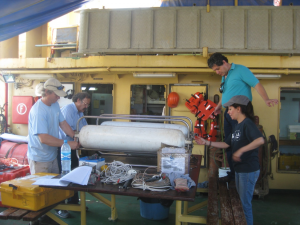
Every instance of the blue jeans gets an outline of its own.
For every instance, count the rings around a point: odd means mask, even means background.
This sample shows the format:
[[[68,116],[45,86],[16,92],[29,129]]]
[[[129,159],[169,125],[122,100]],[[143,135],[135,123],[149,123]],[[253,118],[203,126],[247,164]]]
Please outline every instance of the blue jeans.
[[[236,120],[232,120],[228,113],[228,108],[226,108],[224,115],[224,129],[225,139],[232,133],[232,129],[236,126],[237,122]],[[235,171],[233,165],[232,156],[232,152],[231,147],[230,147],[226,149],[227,158],[230,169],[230,172],[227,172],[229,177],[232,179],[234,179],[235,175]]]
[[[253,225],[253,220],[252,205],[251,201],[252,201],[255,185],[260,173],[260,170],[256,170],[258,171],[247,173],[237,173],[236,171],[235,176],[236,188],[239,194],[242,204],[247,223],[247,225]]]

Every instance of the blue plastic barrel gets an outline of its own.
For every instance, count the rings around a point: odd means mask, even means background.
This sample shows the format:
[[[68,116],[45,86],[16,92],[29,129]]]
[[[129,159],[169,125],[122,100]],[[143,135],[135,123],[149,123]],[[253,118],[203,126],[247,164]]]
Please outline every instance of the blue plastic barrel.
[[[142,200],[140,200],[140,215],[144,218],[151,220],[162,220],[168,218],[169,214],[169,211],[170,207],[164,206],[158,201],[158,202],[153,201],[151,202],[145,202]]]

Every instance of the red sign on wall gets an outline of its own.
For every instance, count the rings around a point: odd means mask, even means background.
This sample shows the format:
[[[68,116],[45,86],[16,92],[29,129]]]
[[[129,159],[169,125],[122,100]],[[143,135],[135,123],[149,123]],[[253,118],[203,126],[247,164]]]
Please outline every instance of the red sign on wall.
[[[34,103],[34,100],[32,96],[13,96],[12,109],[12,123],[15,124],[28,124],[28,118],[30,110]]]

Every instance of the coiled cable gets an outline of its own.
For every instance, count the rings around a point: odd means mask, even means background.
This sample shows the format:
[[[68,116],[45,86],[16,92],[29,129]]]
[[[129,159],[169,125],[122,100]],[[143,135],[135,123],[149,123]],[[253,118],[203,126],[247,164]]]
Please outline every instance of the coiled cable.
[[[125,182],[133,178],[135,174],[129,173],[130,170],[132,170],[132,166],[128,164],[125,164],[119,161],[113,161],[112,163],[108,164],[108,167],[104,170],[101,173],[101,182],[108,184],[117,184]]]

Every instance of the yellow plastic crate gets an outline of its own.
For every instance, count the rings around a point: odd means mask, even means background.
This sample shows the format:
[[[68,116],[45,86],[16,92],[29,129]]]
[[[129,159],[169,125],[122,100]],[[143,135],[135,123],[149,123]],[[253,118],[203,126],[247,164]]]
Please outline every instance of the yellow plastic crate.
[[[292,161],[292,156],[286,155],[281,155],[279,158],[279,169],[282,170],[290,170],[292,169],[293,159]]]
[[[38,185],[32,185],[37,179],[49,175],[56,176],[59,174],[45,173],[35,173],[37,174],[27,176],[20,178],[8,181],[1,183],[0,190],[1,192],[2,204],[13,207],[36,211],[64,200],[73,196],[74,195],[74,191],[63,190],[48,188],[39,187]]]

